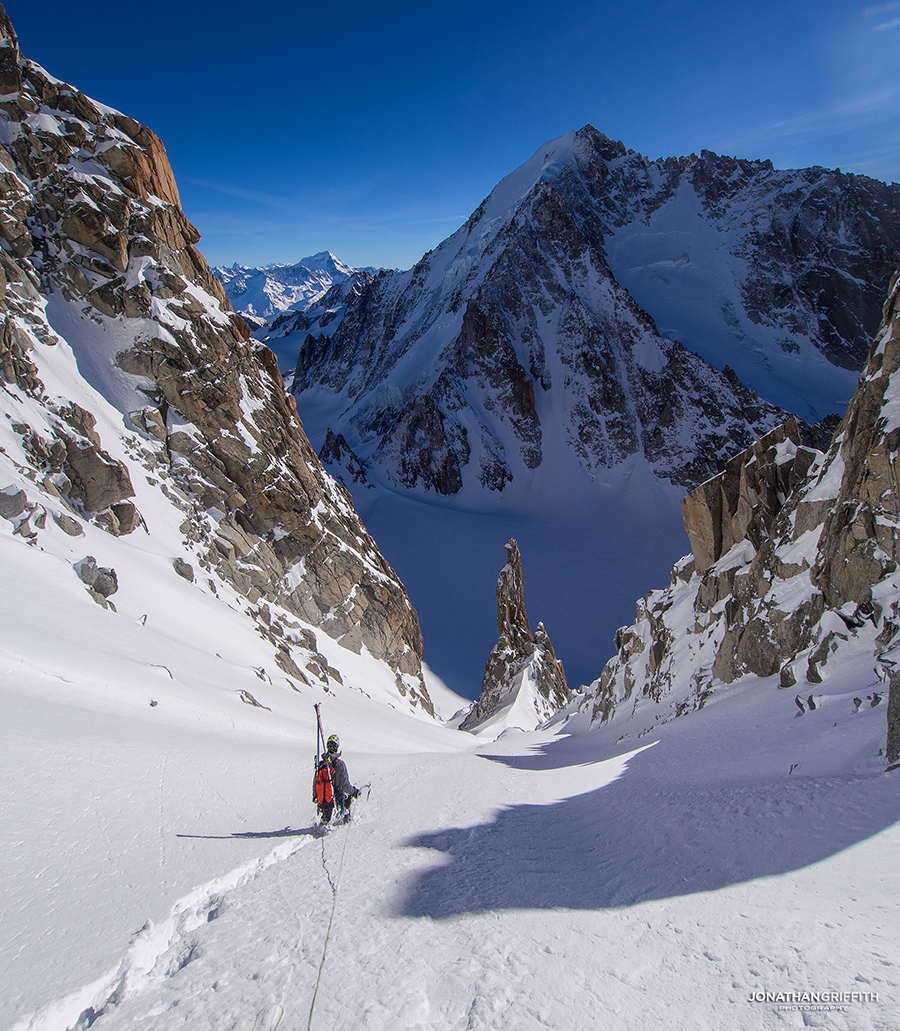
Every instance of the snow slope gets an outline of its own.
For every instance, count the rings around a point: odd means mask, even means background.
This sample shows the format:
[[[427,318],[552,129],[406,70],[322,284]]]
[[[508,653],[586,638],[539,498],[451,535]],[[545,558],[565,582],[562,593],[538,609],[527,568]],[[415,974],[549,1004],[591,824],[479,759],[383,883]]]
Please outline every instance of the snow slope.
[[[166,673],[148,668],[132,679],[124,657],[104,658],[106,680],[134,681],[132,703],[122,702],[92,671],[51,672],[63,648],[52,633],[46,639],[46,669],[30,667],[4,645],[3,703],[19,730],[4,721],[2,863],[5,883],[3,1009],[14,1031],[61,1031],[75,1027],[210,1030],[285,1028],[459,1029],[772,1029],[800,1027],[885,1031],[900,1024],[900,948],[896,942],[900,803],[895,782],[875,753],[884,736],[883,708],[852,712],[858,680],[852,664],[830,678],[816,713],[798,716],[791,694],[754,678],[714,698],[703,711],[663,724],[647,712],[590,731],[580,716],[549,730],[480,742],[349,696],[324,700],[326,732],[339,731],[353,781],[367,784],[351,826],[314,838],[309,790],[314,727],[308,698],[279,716],[230,702],[228,675],[206,688],[203,710],[177,699]],[[846,1002],[813,1003],[805,993],[847,993]],[[22,628],[31,614],[7,607],[3,617]]]
[[[172,555],[190,557],[166,499],[133,465],[137,503],[151,532],[115,538],[86,520],[81,537],[70,538],[49,518],[33,544],[0,518],[0,661],[3,720],[0,726],[0,925],[4,929],[0,1008],[14,1031],[68,1031],[77,1027],[271,1029],[283,1011],[282,1027],[428,1029],[637,1028],[772,1029],[802,1025],[802,1014],[748,999],[758,992],[877,992],[878,1002],[848,1001],[846,1010],[805,1014],[806,1026],[887,1031],[900,1023],[900,951],[895,943],[899,803],[893,774],[883,774],[884,705],[853,713],[852,696],[874,690],[858,661],[830,668],[816,712],[799,717],[791,694],[755,677],[720,692],[699,712],[667,723],[668,706],[622,713],[597,731],[580,716],[538,735],[509,732],[491,744],[400,711],[392,671],[318,634],[318,645],[345,684],[293,689],[239,598],[219,579],[215,593],[172,574]],[[327,731],[340,733],[352,778],[373,788],[350,827],[315,840],[309,799],[315,702],[321,702]],[[117,570],[116,613],[95,605],[71,569],[87,553]],[[116,455],[129,456],[115,411],[83,384],[75,396],[99,414],[98,429]],[[19,436],[4,418],[0,479],[38,495],[12,462]],[[446,718],[461,704],[429,680],[429,693]],[[63,340],[39,356],[75,362]]]
[[[312,703],[323,701],[332,713],[361,711],[345,741],[349,748],[374,747],[390,726],[392,748],[420,746],[424,738],[403,721],[383,723],[396,684],[392,671],[363,653],[357,657],[324,637],[319,645],[333,671],[339,669],[343,686],[296,689],[277,666],[271,645],[257,633],[239,598],[220,583],[218,598],[173,575],[158,533],[146,538],[144,552],[89,525],[73,543],[62,531],[43,533],[40,547],[29,547],[6,520],[0,520],[4,589],[0,597],[0,665],[4,687],[2,840],[5,1015],[29,1007],[34,996],[57,984],[64,994],[96,976],[117,955],[118,943],[171,898],[255,855],[252,840],[239,838],[226,847],[179,841],[175,833],[202,832],[209,819],[234,821],[236,831],[249,830],[258,814],[269,813],[273,789],[280,809],[286,797],[308,799],[307,773],[314,750]],[[115,612],[98,607],[72,573],[70,563],[89,549],[102,565],[114,563],[120,583]],[[449,716],[460,703],[434,684],[437,703]],[[153,509],[147,506],[144,516],[156,530]],[[235,796],[233,777],[243,785]]]
[[[717,368],[732,367],[739,379],[773,403],[813,423],[829,413],[841,413],[855,386],[859,368],[838,366],[823,355],[815,321],[807,315],[786,316],[783,311],[755,312],[747,300],[748,286],[758,274],[759,259],[748,244],[754,232],[764,235],[759,222],[785,205],[780,193],[792,199],[804,185],[802,172],[769,175],[770,181],[737,198],[724,217],[714,218],[694,184],[685,178],[672,192],[609,234],[604,247],[616,279],[654,319],[663,335],[679,341]],[[760,202],[763,191],[771,193],[768,201]]]

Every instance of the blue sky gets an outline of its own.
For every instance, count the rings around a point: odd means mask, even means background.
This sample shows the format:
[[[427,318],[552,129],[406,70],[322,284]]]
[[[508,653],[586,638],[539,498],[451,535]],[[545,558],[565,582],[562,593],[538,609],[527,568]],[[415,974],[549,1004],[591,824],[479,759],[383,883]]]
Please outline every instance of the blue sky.
[[[652,158],[709,150],[771,160],[780,168],[820,164],[894,181],[900,179],[900,0],[876,4],[831,0],[757,0],[753,3],[577,0],[458,0],[452,5],[393,3],[184,0],[125,5],[119,0],[6,0],[23,52],[55,75],[150,126],[165,142],[187,213],[203,235],[200,248],[212,264],[287,262],[328,248],[349,264],[407,267],[456,229],[502,177],[531,156],[543,142],[588,123]]]

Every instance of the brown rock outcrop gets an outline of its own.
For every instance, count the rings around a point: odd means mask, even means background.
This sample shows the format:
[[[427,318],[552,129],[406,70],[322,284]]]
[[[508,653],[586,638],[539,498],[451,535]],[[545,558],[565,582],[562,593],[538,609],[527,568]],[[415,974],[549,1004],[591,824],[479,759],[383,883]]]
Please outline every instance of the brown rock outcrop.
[[[739,541],[750,540],[757,549],[768,535],[777,515],[793,491],[804,479],[816,456],[816,452],[802,446],[797,420],[791,419],[762,437],[749,448],[730,460],[721,473],[702,484],[683,499],[682,508],[685,529],[690,540],[696,572],[703,573]]]
[[[745,675],[778,676],[780,687],[824,683],[829,662],[840,649],[853,647],[857,656],[871,647],[871,666],[891,684],[887,742],[889,763],[900,757],[900,680],[896,672],[900,639],[900,589],[896,575],[900,562],[900,494],[897,471],[900,460],[900,272],[893,278],[881,327],[844,418],[825,455],[800,449],[793,427],[780,428],[734,459],[723,473],[694,491],[682,505],[694,555],[675,568],[669,589],[651,592],[639,605],[635,624],[616,635],[617,653],[587,694],[593,718],[606,720],[634,693],[658,701],[676,693],[675,715],[702,706],[718,682],[730,683]],[[726,562],[716,563],[734,544],[747,543]],[[684,614],[693,606],[694,626],[685,628]]]
[[[900,367],[900,273],[897,274],[884,309],[884,325],[871,351],[857,390],[851,401],[833,450],[843,463],[844,471],[836,499],[828,506],[813,578],[830,607],[837,608],[848,602],[869,606],[872,600],[872,587],[900,564],[900,490],[898,486],[898,462],[900,458],[900,420],[893,411]]]
[[[66,451],[65,470],[72,484],[70,496],[77,498],[88,512],[100,512],[135,495],[128,470],[124,463],[111,458],[108,454],[89,441],[84,442],[65,437]]]

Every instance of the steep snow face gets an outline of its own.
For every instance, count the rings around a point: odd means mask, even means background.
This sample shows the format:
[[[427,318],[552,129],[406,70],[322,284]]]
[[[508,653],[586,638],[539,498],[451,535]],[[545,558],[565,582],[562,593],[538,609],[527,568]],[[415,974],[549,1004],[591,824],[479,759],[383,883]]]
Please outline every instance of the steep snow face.
[[[614,200],[614,211],[607,213],[606,255],[617,279],[654,318],[663,335],[678,340],[719,369],[728,364],[744,382],[768,400],[811,422],[844,409],[877,323],[880,299],[898,256],[900,220],[896,214],[898,187],[820,169],[777,171],[764,162],[736,162],[705,153],[698,159],[648,163],[631,153],[608,165],[607,189]]]
[[[252,267],[235,264],[230,267],[215,267],[211,270],[221,283],[234,309],[259,326],[285,312],[305,309],[323,295],[331,286],[348,278],[356,271],[325,250],[295,263],[272,264],[261,267]]]
[[[22,549],[22,563],[54,561],[60,581],[58,594],[48,592],[47,611],[65,625],[69,606],[98,605],[115,617],[115,595],[141,583],[141,561],[167,585],[145,617],[178,612],[183,635],[192,633],[185,597],[209,611],[238,609],[245,624],[264,638],[285,689],[332,690],[343,676],[320,642],[324,635],[341,642],[351,664],[360,655],[388,673],[390,701],[404,708],[432,710],[420,668],[422,643],[418,620],[401,585],[360,522],[346,491],[321,468],[286,394],[271,351],[252,342],[195,245],[199,235],[184,216],[163,146],[151,132],[126,116],[104,108],[21,57],[11,27],[3,18],[0,87],[7,99],[0,114],[0,284],[0,514],[11,546]],[[270,683],[273,674],[260,664],[259,679]]]

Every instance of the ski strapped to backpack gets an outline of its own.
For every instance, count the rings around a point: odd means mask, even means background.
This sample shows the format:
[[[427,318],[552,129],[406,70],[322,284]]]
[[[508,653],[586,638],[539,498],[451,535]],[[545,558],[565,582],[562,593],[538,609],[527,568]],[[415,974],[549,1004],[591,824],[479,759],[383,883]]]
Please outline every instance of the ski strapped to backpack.
[[[317,744],[315,790],[315,800],[318,807],[324,800],[331,804],[334,798],[334,787],[327,757],[326,741],[322,726],[319,704],[314,704],[317,720]],[[308,1016],[307,1031],[311,1031],[318,993],[325,963],[336,906],[338,888],[349,837],[345,836],[336,877],[333,882],[326,867],[325,872],[332,891],[332,903],[320,961]],[[323,865],[325,858],[325,843],[323,839]]]
[[[314,783],[314,802],[319,808],[323,804],[332,804],[334,799],[334,789],[331,769],[327,759],[327,751],[325,745],[325,739],[318,702],[314,706],[317,720],[317,748],[315,764],[316,773]]]

